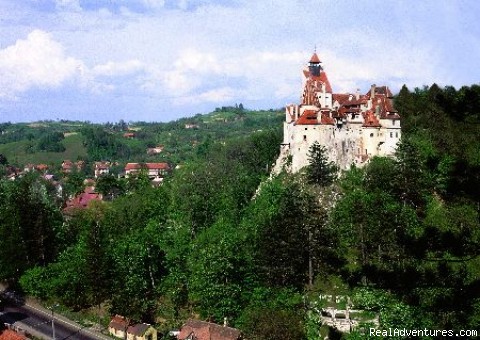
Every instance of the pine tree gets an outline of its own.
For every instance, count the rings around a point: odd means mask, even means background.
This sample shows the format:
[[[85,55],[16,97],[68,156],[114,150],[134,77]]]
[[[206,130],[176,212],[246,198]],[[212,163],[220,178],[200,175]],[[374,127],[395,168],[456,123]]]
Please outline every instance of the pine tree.
[[[309,149],[309,164],[307,167],[307,177],[309,182],[312,183],[317,184],[323,187],[327,186],[333,183],[336,178],[337,173],[338,169],[334,162],[329,162],[326,153],[326,148],[317,142],[314,142]]]

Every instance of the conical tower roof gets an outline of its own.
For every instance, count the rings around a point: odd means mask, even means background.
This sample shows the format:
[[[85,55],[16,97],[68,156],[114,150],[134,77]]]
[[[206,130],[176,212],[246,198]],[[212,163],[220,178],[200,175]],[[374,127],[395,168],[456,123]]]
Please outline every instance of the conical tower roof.
[[[309,62],[312,63],[316,63],[314,64],[320,63],[321,63],[321,62],[317,54],[316,55],[316,51],[312,56]]]

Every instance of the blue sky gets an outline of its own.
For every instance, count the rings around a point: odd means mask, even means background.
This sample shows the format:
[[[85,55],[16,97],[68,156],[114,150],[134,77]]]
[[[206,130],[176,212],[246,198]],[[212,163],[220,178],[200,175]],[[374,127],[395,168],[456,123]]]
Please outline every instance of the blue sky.
[[[0,121],[25,121],[67,119],[97,122],[118,121],[166,121],[211,111],[220,106],[243,103],[246,108],[257,109],[279,108],[299,100],[301,88],[301,70],[310,57],[315,47],[332,84],[334,92],[367,92],[370,84],[389,85],[395,93],[404,83],[411,88],[435,83],[459,87],[480,82],[480,2],[473,0],[418,1],[296,0],[282,1],[140,0],[0,0]]]

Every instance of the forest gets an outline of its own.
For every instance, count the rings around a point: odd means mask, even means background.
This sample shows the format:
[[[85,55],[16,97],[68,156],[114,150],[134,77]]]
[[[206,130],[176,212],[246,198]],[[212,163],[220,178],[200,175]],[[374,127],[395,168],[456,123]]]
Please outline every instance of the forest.
[[[227,136],[221,141],[207,137],[183,159],[182,166],[155,189],[142,174],[128,185],[113,177],[103,184],[105,191],[123,188],[113,200],[98,202],[66,218],[62,214],[62,204],[50,183],[34,173],[13,181],[0,180],[0,279],[43,301],[55,301],[72,310],[104,311],[155,324],[162,333],[179,327],[190,316],[221,323],[226,317],[230,326],[239,328],[248,339],[319,339],[328,335],[332,338],[365,339],[368,322],[349,333],[341,334],[320,324],[316,311],[322,294],[349,296],[356,308],[379,318],[380,328],[435,329],[478,329],[480,315],[480,85],[441,88],[435,84],[411,90],[404,86],[395,97],[395,105],[402,119],[402,139],[394,158],[374,158],[364,167],[338,173],[325,157],[321,146],[313,145],[310,151],[310,165],[301,172],[293,175],[286,172],[270,177],[270,170],[278,155],[282,132],[279,120],[269,128],[247,134]],[[106,152],[99,143],[92,152]]]

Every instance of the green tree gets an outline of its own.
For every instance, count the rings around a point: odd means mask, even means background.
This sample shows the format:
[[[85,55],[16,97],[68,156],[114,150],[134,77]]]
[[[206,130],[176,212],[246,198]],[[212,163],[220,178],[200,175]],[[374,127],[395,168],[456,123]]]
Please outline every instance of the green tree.
[[[318,143],[319,142],[315,142],[310,146],[308,155],[309,159],[309,164],[307,167],[307,177],[310,182],[324,187],[332,184],[336,177],[338,169],[334,162],[328,161],[326,148]]]
[[[6,157],[2,154],[0,154],[0,165],[7,165],[8,163],[8,161]]]
[[[195,240],[193,246],[196,251],[191,252],[187,262],[190,275],[189,280],[189,295],[194,304],[197,304],[202,317],[220,322],[226,317],[230,320],[235,319],[242,310],[246,293],[251,289],[249,285],[252,267],[249,263],[249,256],[243,251],[246,247],[245,238],[241,230],[227,223],[217,222],[215,225],[202,232]]]

